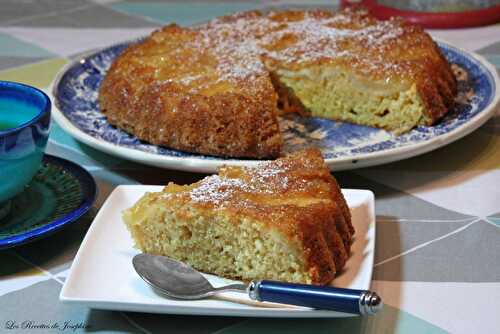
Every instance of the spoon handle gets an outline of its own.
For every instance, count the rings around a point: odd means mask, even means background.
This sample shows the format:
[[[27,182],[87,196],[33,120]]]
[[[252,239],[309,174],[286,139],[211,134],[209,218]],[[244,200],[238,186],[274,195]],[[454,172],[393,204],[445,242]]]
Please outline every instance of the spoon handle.
[[[230,284],[232,285],[227,285],[216,288],[215,287],[213,291],[235,291],[246,292],[248,288],[248,286],[244,284]]]
[[[374,314],[381,309],[383,305],[381,299],[376,293],[365,290],[359,290],[339,288],[334,287],[287,283],[267,280],[261,280],[257,281],[252,281],[248,289],[250,298],[256,300],[304,306],[320,309],[325,309],[348,313],[365,315],[370,314]]]

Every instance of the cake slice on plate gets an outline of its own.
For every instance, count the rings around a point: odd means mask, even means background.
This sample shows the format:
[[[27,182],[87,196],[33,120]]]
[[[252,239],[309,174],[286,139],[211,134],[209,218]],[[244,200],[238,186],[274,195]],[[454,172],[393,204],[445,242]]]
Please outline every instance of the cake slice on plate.
[[[264,162],[255,167],[222,167],[217,175],[210,176],[194,184],[183,186],[169,183],[162,192],[147,193],[131,208],[124,212],[123,218],[138,248],[147,253],[163,255],[186,262],[198,270],[225,277],[245,280],[268,279],[315,284],[327,284],[341,271],[348,257],[354,232],[348,207],[337,183],[326,166],[319,150],[311,149],[269,162]]]

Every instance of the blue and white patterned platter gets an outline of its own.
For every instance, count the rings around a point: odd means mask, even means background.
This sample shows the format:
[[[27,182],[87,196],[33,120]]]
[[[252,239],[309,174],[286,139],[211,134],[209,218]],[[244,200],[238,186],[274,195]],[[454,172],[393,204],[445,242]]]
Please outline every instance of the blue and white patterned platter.
[[[455,108],[448,113],[446,117],[433,127],[420,126],[405,134],[396,136],[384,130],[323,119],[292,116],[280,120],[285,142],[284,153],[292,152],[305,147],[315,146],[321,149],[327,163],[332,170],[343,170],[376,165],[403,159],[425,153],[450,143],[468,134],[480,126],[493,115],[500,96],[500,81],[495,68],[482,57],[439,41],[439,46],[450,63],[455,64],[459,72],[459,92]],[[200,172],[215,172],[218,167],[225,164],[254,166],[259,160],[239,159],[227,159],[184,152],[146,143],[127,133],[110,125],[99,111],[98,100],[98,87],[111,63],[131,42],[127,42],[113,46],[85,56],[81,59],[65,66],[53,83],[52,91],[56,108],[52,114],[59,125],[77,139],[95,148],[116,156],[159,167]]]

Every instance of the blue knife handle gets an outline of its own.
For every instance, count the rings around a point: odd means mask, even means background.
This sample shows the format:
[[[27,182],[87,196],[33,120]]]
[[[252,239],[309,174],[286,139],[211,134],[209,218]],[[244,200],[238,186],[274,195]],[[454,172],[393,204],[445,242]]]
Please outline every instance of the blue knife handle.
[[[336,310],[334,311],[356,314],[373,314],[382,308],[382,302],[379,296],[372,292],[365,290],[359,290],[301,284],[296,284],[266,280],[252,281],[249,287],[249,294],[251,298],[259,301],[263,301],[288,304],[303,306],[319,309]]]

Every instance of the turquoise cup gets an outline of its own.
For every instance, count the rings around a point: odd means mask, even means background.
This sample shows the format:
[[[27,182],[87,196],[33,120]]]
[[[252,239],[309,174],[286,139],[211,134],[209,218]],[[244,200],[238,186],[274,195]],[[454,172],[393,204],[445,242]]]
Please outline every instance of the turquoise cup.
[[[22,192],[24,188],[32,179],[40,167],[48,139],[50,122],[51,104],[49,97],[39,89],[23,84],[5,81],[0,81],[0,219],[6,214],[10,205],[10,199]]]

